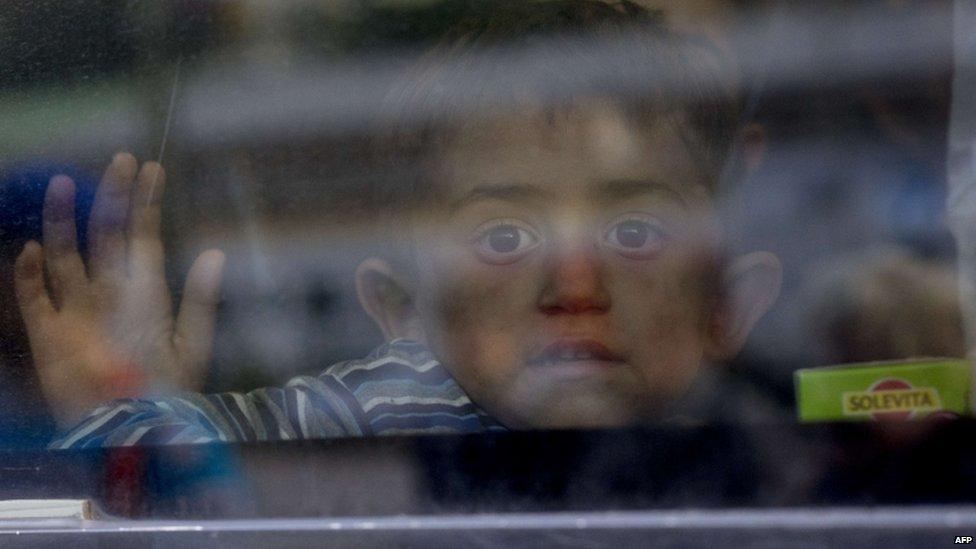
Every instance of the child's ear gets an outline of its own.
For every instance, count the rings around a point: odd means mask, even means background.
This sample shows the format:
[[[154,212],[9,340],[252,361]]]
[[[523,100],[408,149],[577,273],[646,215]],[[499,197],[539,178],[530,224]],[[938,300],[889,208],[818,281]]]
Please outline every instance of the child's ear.
[[[385,261],[377,258],[368,258],[360,263],[356,271],[355,280],[357,293],[360,304],[381,330],[386,341],[404,338],[426,343],[426,337],[415,307],[413,297],[402,277]]]
[[[709,326],[708,343],[705,350],[707,358],[714,361],[724,361],[733,358],[741,349],[755,324],[770,308],[778,296],[782,279],[782,267],[777,257],[770,252],[753,252],[734,259],[726,270],[724,298],[712,313]]]

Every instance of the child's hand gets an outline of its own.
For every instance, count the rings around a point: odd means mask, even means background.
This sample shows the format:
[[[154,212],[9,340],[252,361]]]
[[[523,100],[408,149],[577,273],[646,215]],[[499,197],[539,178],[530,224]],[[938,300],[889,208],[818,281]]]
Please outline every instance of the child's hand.
[[[114,398],[140,395],[147,387],[160,385],[189,390],[199,389],[211,353],[215,313],[224,260],[222,252],[210,249],[199,256],[189,271],[179,312],[174,322],[170,293],[164,277],[164,252],[160,236],[161,200],[166,175],[159,164],[147,161],[137,173],[138,163],[132,155],[123,152],[114,157],[97,191],[89,224],[90,257],[86,268],[77,249],[74,208],[75,184],[65,176],[54,176],[47,190],[43,210],[43,247],[31,240],[17,259],[15,277],[17,295],[42,389],[56,419],[63,425],[72,424],[96,406]],[[51,293],[45,287],[45,266]]]

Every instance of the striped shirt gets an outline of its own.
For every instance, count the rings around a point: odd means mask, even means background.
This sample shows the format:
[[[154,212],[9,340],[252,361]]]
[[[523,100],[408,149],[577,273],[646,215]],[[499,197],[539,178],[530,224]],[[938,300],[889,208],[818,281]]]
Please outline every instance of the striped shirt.
[[[117,400],[96,410],[78,425],[50,444],[55,449],[143,445],[204,443],[217,441],[234,442],[431,433],[469,433],[504,429],[476,406],[425,346],[409,340],[395,340],[379,347],[364,359],[343,362],[333,365],[318,375],[296,377],[280,388],[262,388],[246,393],[197,394],[187,393],[166,398]]]

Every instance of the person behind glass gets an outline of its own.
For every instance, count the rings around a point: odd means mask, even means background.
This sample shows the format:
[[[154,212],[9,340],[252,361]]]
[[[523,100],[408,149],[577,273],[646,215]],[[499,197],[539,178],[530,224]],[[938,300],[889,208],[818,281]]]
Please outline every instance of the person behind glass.
[[[666,420],[676,414],[706,364],[732,358],[778,294],[781,269],[776,257],[764,251],[723,259],[716,200],[721,178],[744,171],[734,149],[739,130],[735,94],[723,87],[704,47],[668,30],[658,18],[626,1],[613,5],[584,0],[500,2],[460,23],[419,65],[415,76],[393,94],[394,123],[376,139],[378,155],[385,160],[390,181],[377,183],[376,204],[386,205],[387,237],[383,252],[361,262],[355,275],[359,300],[387,341],[365,358],[332,365],[317,376],[296,377],[283,387],[217,395],[186,393],[156,398],[125,398],[97,408],[51,445],[57,447],[259,440],[538,428],[607,427]],[[161,166],[148,162],[136,176],[136,159],[121,153],[107,170],[105,200],[132,205],[128,232],[113,218],[95,228],[103,255],[93,255],[90,281],[72,248],[73,228],[61,222],[70,210],[71,181],[52,181],[46,214],[52,221],[43,246],[28,244],[18,262],[17,284],[39,371],[48,382],[50,400],[74,392],[61,417],[67,426],[95,406],[113,375],[133,384],[166,381],[183,388],[195,388],[210,351],[214,306],[223,258],[217,251],[206,251],[190,270],[183,305],[173,321],[161,272],[162,248],[159,242],[159,196],[165,179]],[[89,308],[80,323],[95,327],[116,312],[94,309],[100,287],[108,287],[118,309],[142,298],[144,314],[122,323],[124,337],[56,329],[75,298]],[[517,51],[602,68],[589,74],[538,74],[512,79],[511,65],[484,63],[491,55]],[[636,94],[629,77],[667,74]],[[43,287],[42,263],[48,264],[56,307]]]
[[[959,300],[957,276],[951,262],[922,258],[905,247],[887,245],[858,250],[824,262],[823,268],[811,277],[804,292],[807,334],[818,344],[810,346],[819,350],[817,364],[835,364],[914,359],[924,357],[966,357],[965,333]]]

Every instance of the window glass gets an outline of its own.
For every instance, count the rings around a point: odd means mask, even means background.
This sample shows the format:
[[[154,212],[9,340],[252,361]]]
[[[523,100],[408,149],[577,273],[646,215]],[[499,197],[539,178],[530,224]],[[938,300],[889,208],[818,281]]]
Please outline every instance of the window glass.
[[[65,491],[98,499],[114,514],[151,516],[173,492],[169,514],[185,517],[189,478],[208,479],[200,498],[231,515],[267,512],[233,501],[242,483],[284,493],[314,485],[337,496],[320,508],[293,503],[278,515],[354,513],[358,499],[390,485],[389,507],[361,507],[363,514],[413,509],[416,485],[447,478],[432,504],[500,510],[526,482],[538,491],[613,508],[613,477],[626,480],[629,507],[671,506],[717,485],[715,505],[753,504],[856,498],[845,477],[817,456],[853,451],[844,437],[817,439],[834,427],[867,436],[863,455],[889,456],[942,435],[943,419],[969,425],[971,372],[966,358],[973,299],[972,216],[971,40],[965,4],[938,2],[624,1],[185,1],[162,3],[37,0],[0,14],[0,447],[23,459],[69,459],[88,475]],[[562,493],[532,461],[519,472],[519,448],[534,448],[562,467],[552,474],[594,478],[592,487]],[[369,457],[371,481],[315,485],[316,466],[359,474],[359,448]],[[656,439],[703,460],[645,456],[643,445]],[[794,474],[783,473],[795,458],[776,444],[788,440],[812,452]],[[367,447],[289,442],[394,437]],[[654,469],[620,476],[630,459],[594,464],[613,451]],[[19,497],[60,494],[37,481],[8,492]],[[903,497],[955,503],[951,490],[927,497],[907,487]],[[723,451],[731,456],[728,470],[711,467]],[[232,443],[253,443],[240,463]]]

